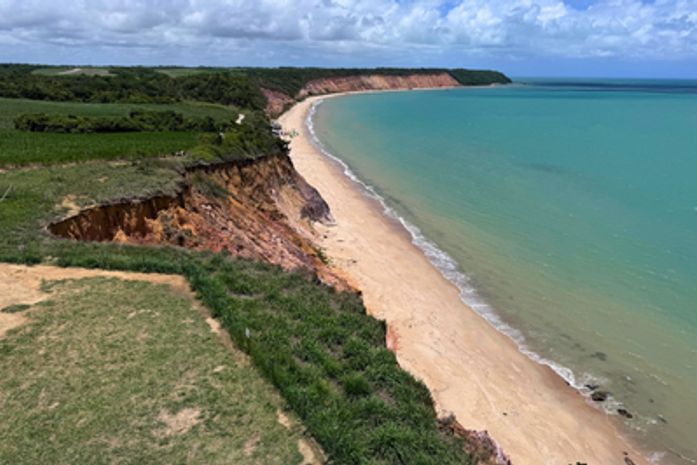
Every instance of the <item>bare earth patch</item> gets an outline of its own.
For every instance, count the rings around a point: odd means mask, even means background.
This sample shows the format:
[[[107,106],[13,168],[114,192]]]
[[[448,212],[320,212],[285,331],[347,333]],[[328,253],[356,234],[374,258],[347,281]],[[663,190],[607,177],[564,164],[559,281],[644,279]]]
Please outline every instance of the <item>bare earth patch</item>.
[[[324,462],[315,449],[307,439],[302,438],[298,440],[298,449],[303,457],[302,465],[322,465]]]
[[[186,434],[193,427],[201,422],[200,417],[201,412],[199,408],[185,408],[175,414],[171,414],[170,412],[163,410],[158,417],[158,420],[164,424],[164,428],[157,431],[155,435],[162,437],[168,437]]]
[[[318,445],[312,441],[305,438],[299,438],[297,444],[298,450],[303,458],[301,465],[321,465],[325,463],[324,453]],[[276,412],[277,422],[290,431],[294,426],[293,422],[280,408]]]
[[[97,277],[109,277],[132,281],[144,281],[156,284],[165,284],[170,286],[175,290],[189,296],[193,295],[186,280],[182,276],[151,273],[124,272],[76,268],[65,268],[45,265],[27,266],[0,263],[0,308],[16,304],[35,304],[47,298],[48,294],[40,290],[43,281],[51,281]]]
[[[27,317],[21,314],[17,313],[8,313],[0,312],[0,339],[10,330],[20,326],[24,324],[28,321]]]
[[[64,197],[59,206],[66,211],[65,214],[66,217],[74,216],[80,212],[81,208],[76,202],[77,199],[75,195],[70,194]]]
[[[277,420],[278,423],[283,426],[287,429],[291,429],[292,425],[292,423],[290,419],[282,410],[278,409],[276,412]]]

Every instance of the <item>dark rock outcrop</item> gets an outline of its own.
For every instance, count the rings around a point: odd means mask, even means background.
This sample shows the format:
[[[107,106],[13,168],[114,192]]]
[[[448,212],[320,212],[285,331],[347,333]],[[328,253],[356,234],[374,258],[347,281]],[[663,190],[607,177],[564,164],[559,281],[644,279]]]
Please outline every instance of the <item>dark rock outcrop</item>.
[[[452,413],[448,413],[437,420],[439,423],[439,429],[446,434],[464,439],[463,443],[466,451],[473,457],[473,463],[479,465],[511,465],[510,459],[506,456],[501,448],[490,436],[487,431],[479,431],[466,429],[458,422]]]
[[[605,391],[604,391],[596,391],[591,395],[591,399],[596,402],[603,402],[608,399],[609,393]]]

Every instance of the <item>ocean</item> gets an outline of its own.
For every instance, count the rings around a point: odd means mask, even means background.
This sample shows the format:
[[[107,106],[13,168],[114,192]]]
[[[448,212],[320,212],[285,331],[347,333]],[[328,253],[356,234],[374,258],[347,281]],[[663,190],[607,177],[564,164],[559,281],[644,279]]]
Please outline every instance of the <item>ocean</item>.
[[[662,463],[679,464],[697,463],[697,81],[528,79],[509,86],[349,95],[320,102],[312,111],[309,124],[322,150],[344,163],[347,172],[384,203],[386,213],[401,222],[433,263],[460,288],[462,298],[488,321],[517,342],[521,350],[539,363],[547,364],[585,395],[608,393],[604,402],[587,401],[615,416],[621,409],[629,433]]]

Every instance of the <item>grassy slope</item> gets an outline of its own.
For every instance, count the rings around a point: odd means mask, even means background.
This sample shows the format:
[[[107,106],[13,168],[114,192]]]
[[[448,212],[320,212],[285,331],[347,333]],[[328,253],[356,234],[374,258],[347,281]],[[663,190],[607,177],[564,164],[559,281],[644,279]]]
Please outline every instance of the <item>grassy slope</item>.
[[[230,121],[236,119],[238,112],[237,108],[198,102],[187,102],[163,105],[153,104],[104,104],[38,101],[23,99],[0,99],[0,166],[9,165],[22,165],[35,163],[50,164],[95,159],[126,159],[167,154],[190,149],[198,144],[199,139],[198,134],[190,132],[179,132],[135,133],[121,134],[115,133],[79,134],[33,133],[14,130],[13,121],[19,114],[37,112],[71,114],[87,116],[126,116],[133,109],[172,110],[191,117],[211,116],[218,121]]]
[[[191,299],[173,293],[168,286],[101,278],[46,283],[51,299],[29,309],[30,323],[17,329],[0,342],[0,452],[0,463],[26,464],[123,463],[291,464],[301,462],[297,447],[299,432],[288,430],[276,422],[276,411],[282,403],[278,395],[241,356],[233,357],[192,307]],[[187,410],[199,421],[187,431],[167,432],[167,417]],[[245,444],[253,444],[246,455]]]

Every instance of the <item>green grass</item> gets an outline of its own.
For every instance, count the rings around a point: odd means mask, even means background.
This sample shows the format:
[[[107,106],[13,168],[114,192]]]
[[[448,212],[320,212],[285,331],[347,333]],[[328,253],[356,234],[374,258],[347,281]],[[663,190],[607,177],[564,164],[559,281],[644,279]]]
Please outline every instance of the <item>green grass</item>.
[[[297,464],[302,460],[296,445],[301,435],[297,426],[290,431],[278,423],[276,413],[283,403],[277,393],[241,355],[231,354],[194,309],[189,298],[178,295],[165,285],[100,278],[91,278],[75,281],[52,282],[42,287],[50,291],[49,300],[34,306],[28,312],[30,323],[11,332],[0,343],[0,463],[15,464],[142,464],[202,463],[211,464]],[[172,422],[178,413],[193,420],[176,425]]]
[[[23,304],[14,304],[8,306],[1,309],[0,308],[0,312],[5,313],[18,313],[28,309],[31,305]]]
[[[71,114],[83,116],[99,116],[110,117],[127,116],[130,111],[138,109],[157,110],[171,110],[182,114],[186,117],[197,117],[210,116],[220,122],[237,119],[238,109],[215,104],[192,102],[172,104],[101,104],[66,102],[53,102],[22,99],[0,99],[0,166],[36,164],[51,164],[100,159],[129,159],[164,155],[193,148],[198,144],[199,138],[198,133],[186,132],[130,133],[126,134],[111,133],[83,134],[32,133],[14,130],[14,119],[24,113],[32,113]]]
[[[116,133],[68,134],[24,132],[11,130],[0,130],[0,166],[18,166],[30,164],[55,164],[100,159],[106,160],[121,159],[130,159],[165,155],[193,148],[198,144],[199,134],[190,132],[142,132],[122,134]]]

